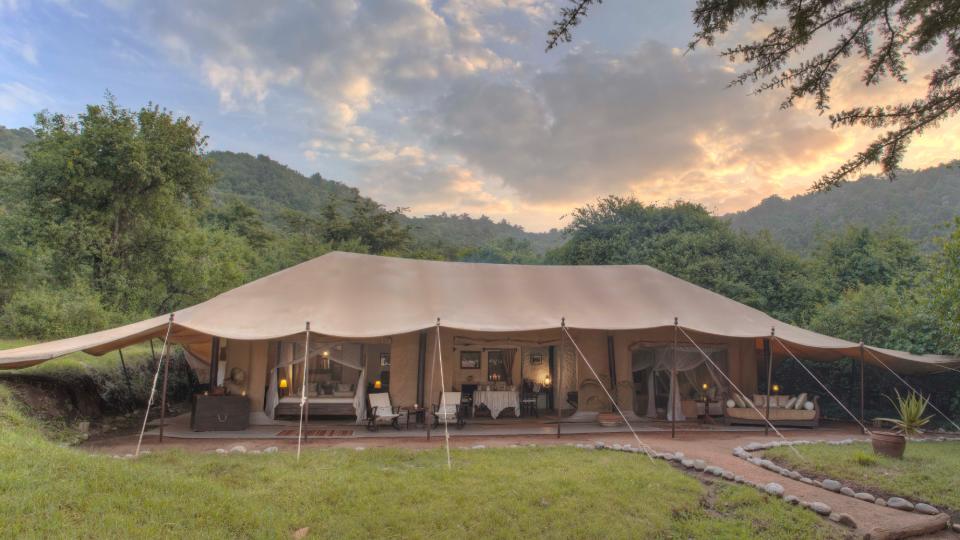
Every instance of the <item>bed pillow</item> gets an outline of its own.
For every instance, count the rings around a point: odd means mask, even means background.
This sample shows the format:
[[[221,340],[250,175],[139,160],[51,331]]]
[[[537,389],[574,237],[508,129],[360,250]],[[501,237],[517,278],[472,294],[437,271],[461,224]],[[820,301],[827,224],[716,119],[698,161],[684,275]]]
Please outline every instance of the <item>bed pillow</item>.
[[[784,408],[789,409],[795,408],[796,404],[798,400],[798,396],[794,396],[789,399],[784,406]]]
[[[758,394],[754,394],[753,401],[754,405],[757,407],[762,407],[766,406],[766,396],[764,395]]]
[[[350,390],[350,385],[348,384],[340,383],[336,385],[336,392],[342,393],[343,392],[349,392]]]
[[[726,407],[729,408],[736,408],[737,406],[736,402],[732,399],[728,399],[726,402]]]
[[[733,397],[734,401],[735,401],[738,408],[747,408],[748,406],[745,400],[739,395],[741,394],[734,394]]]
[[[815,405],[812,401],[808,401],[804,404],[803,408],[808,411],[810,411],[814,410],[815,406]]]
[[[795,403],[795,410],[803,410],[804,406],[807,401],[807,393],[803,393],[799,394]]]

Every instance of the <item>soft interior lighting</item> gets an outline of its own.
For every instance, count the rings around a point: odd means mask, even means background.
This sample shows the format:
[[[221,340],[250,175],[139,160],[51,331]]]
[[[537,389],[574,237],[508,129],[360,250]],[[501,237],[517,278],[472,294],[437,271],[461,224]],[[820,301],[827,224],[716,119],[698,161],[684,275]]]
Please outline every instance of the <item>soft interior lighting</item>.
[[[709,386],[707,383],[703,383],[702,385],[702,389],[705,390],[707,390]]]
[[[288,388],[288,381],[285,379],[281,379],[279,383],[279,388],[284,389]]]
[[[325,350],[324,352],[323,350],[323,355],[324,357],[328,357],[329,355],[329,351]]]
[[[780,386],[777,384],[773,384],[772,389],[773,392],[775,393],[779,393],[780,391]]]
[[[380,390],[382,388],[382,384],[381,380],[375,380],[374,385],[374,389]]]
[[[545,377],[543,385],[549,386],[551,383],[551,379],[549,375]]]

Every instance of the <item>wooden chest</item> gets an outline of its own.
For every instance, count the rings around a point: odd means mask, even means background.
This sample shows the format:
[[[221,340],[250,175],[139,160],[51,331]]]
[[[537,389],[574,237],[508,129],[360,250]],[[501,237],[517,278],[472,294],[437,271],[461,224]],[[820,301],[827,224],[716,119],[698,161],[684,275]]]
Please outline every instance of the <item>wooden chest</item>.
[[[246,396],[224,396],[194,395],[191,419],[191,430],[196,431],[233,431],[244,430],[249,426],[250,402]]]

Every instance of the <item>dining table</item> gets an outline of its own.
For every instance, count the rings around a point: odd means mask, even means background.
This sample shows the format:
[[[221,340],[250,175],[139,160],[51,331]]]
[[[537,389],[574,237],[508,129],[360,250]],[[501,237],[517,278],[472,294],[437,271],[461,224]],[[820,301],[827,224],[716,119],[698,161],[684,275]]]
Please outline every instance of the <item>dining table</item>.
[[[513,408],[515,412],[515,416],[520,417],[520,403],[518,391],[500,390],[478,390],[474,392],[473,404],[475,408],[481,405],[485,406],[490,410],[492,418],[498,418],[502,411],[509,408]]]

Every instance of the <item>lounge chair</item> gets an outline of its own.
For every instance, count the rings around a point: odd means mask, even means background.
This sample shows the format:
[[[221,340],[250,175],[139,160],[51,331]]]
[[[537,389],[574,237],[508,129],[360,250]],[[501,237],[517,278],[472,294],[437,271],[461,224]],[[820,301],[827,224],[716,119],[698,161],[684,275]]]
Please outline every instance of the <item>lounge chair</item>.
[[[435,428],[439,426],[441,422],[446,424],[455,423],[458,429],[462,429],[465,424],[465,408],[461,402],[461,392],[442,392],[438,404],[433,404],[433,427]]]
[[[367,429],[371,431],[378,431],[380,424],[390,424],[394,429],[399,430],[401,429],[399,422],[399,408],[393,407],[390,401],[389,393],[385,392],[368,394],[369,406],[367,410],[368,422]]]

